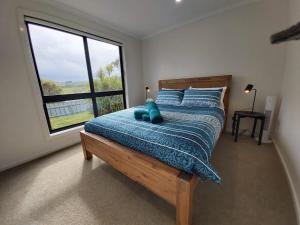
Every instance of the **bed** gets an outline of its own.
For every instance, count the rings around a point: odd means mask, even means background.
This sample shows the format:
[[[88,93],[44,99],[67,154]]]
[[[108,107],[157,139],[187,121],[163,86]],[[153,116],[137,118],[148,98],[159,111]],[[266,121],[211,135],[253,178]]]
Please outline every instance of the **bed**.
[[[192,201],[193,192],[198,182],[198,177],[205,179],[209,179],[215,182],[220,182],[220,177],[209,162],[215,145],[223,128],[226,123],[226,119],[228,112],[231,75],[217,76],[185,79],[159,80],[159,89],[165,88],[176,89],[185,89],[191,87],[227,87],[224,99],[224,109],[216,108],[193,108],[174,106],[159,106],[164,119],[163,124],[152,124],[147,122],[134,120],[133,115],[133,108],[109,114],[93,119],[85,124],[85,131],[81,131],[81,140],[85,159],[89,160],[94,155],[100,158],[128,177],[144,186],[176,207],[176,220],[178,225],[191,225]],[[143,108],[143,106],[139,106],[136,108]]]

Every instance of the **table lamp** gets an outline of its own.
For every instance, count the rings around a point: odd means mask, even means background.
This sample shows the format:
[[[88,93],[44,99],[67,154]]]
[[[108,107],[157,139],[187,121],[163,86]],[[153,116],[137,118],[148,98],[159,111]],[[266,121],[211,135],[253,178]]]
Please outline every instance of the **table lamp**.
[[[148,99],[148,95],[150,91],[150,89],[147,85],[145,88],[146,94],[146,101]]]
[[[254,110],[255,101],[256,99],[257,89],[254,88],[254,85],[250,84],[248,84],[245,89],[244,92],[248,94],[252,91],[255,91],[254,96],[252,107],[252,111],[251,111],[253,114]]]

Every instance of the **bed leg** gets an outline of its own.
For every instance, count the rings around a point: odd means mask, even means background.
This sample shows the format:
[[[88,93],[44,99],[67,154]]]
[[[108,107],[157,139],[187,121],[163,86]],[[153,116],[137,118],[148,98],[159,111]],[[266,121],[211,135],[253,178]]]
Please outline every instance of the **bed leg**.
[[[92,159],[92,154],[84,149],[83,148],[84,157],[87,161],[88,160]]]
[[[192,223],[192,203],[194,187],[196,186],[196,177],[192,175],[188,174],[184,172],[181,172],[177,178],[177,190],[176,211],[176,224],[179,225],[191,225]]]
[[[86,148],[84,138],[85,138],[83,134],[81,132],[80,134],[82,147],[84,156],[85,159],[88,160],[92,159],[92,154],[86,150]]]

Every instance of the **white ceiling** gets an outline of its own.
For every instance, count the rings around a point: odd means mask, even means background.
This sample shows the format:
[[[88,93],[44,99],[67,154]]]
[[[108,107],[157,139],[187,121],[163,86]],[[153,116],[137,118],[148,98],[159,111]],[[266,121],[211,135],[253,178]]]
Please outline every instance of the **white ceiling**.
[[[180,3],[176,5],[175,0],[54,0],[69,7],[74,8],[99,19],[107,24],[111,25],[114,29],[118,29],[126,33],[139,38],[145,38],[156,34],[162,31],[173,28],[182,24],[195,20],[207,17],[211,15],[216,14],[225,10],[255,1],[256,0],[184,0]]]

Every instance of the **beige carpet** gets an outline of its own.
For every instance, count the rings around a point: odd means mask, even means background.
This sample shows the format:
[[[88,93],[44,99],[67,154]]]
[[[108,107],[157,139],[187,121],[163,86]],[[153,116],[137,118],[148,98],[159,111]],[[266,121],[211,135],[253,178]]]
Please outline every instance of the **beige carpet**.
[[[87,162],[83,160],[81,146],[77,145],[68,149],[8,171],[0,173],[0,225],[7,225],[63,224],[106,225],[171,225],[175,225],[175,211],[173,207],[139,185],[131,181],[97,158]],[[203,182],[198,186],[194,196],[193,225],[256,225],[260,224],[267,225],[296,225],[296,220],[292,200],[287,181],[284,171],[273,145],[266,145],[258,146],[248,137],[242,137],[237,145],[232,141],[232,137],[226,134],[222,137],[215,150],[213,163],[223,179],[223,183],[219,185],[208,182]]]

